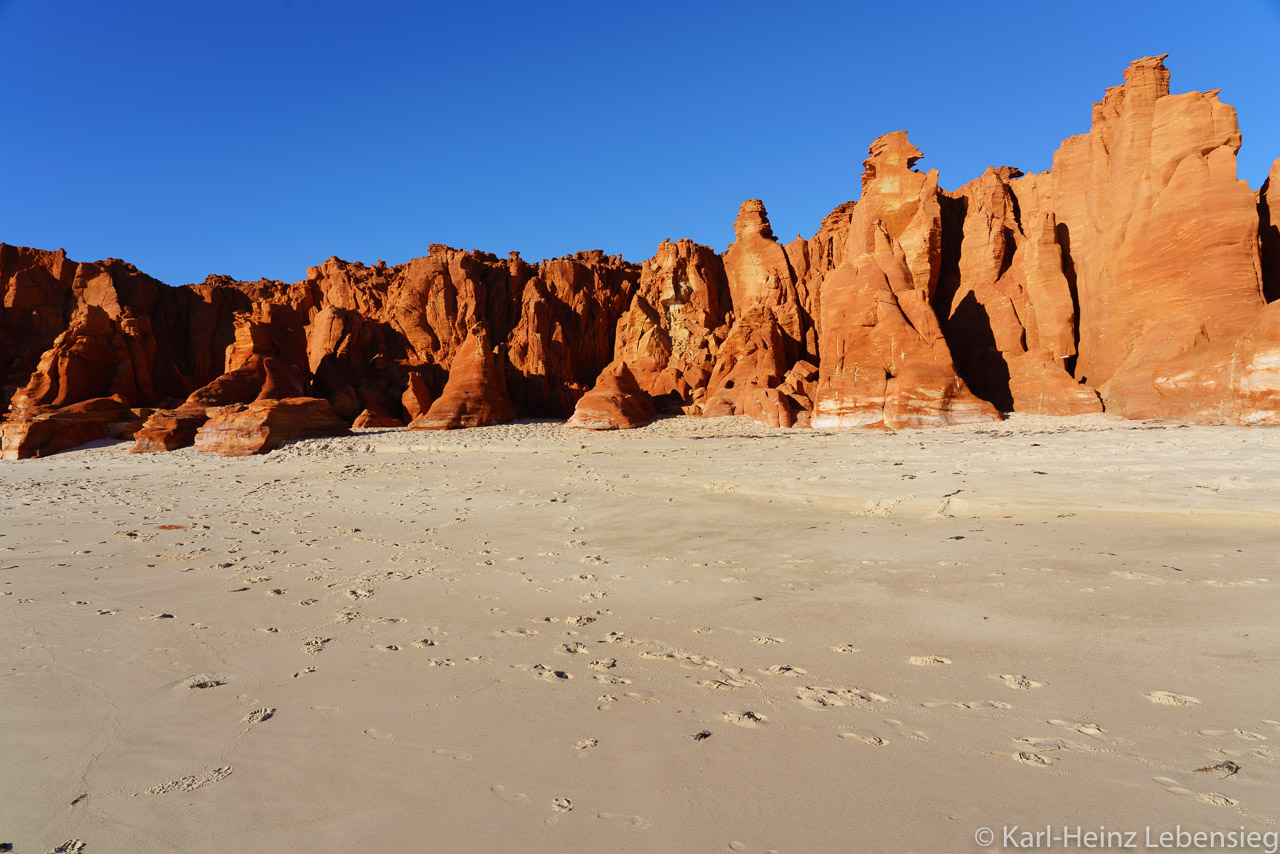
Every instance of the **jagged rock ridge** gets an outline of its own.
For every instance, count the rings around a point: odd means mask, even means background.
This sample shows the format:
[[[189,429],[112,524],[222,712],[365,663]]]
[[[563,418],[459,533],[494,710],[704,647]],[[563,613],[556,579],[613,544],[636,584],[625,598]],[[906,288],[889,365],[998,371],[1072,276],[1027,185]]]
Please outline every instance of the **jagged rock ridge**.
[[[1108,411],[1129,417],[1244,424],[1280,423],[1280,193],[1280,160],[1256,194],[1235,174],[1240,138],[1235,112],[1212,92],[1171,94],[1164,57],[1144,57],[1094,107],[1090,132],[1063,141],[1048,172],[1032,175],[998,166],[952,192],[939,189],[937,173],[914,168],[922,154],[901,130],[874,140],[863,166],[861,197],[832,210],[811,238],[779,243],[761,200],[744,201],[735,222],[735,239],[723,254],[688,240],[666,241],[641,265],[594,250],[538,263],[432,245],[428,256],[395,266],[328,260],[295,284],[210,277],[200,284],[172,289],[119,260],[76,264],[62,254],[0,244],[0,390],[8,410],[0,430],[0,457],[47,455],[99,437],[134,438],[137,453],[195,447],[235,454],[264,452],[282,441],[364,427],[467,428],[524,417],[556,417],[590,429],[638,428],[660,411],[706,416],[745,415],[769,426],[905,428],[994,420],[1007,411],[1066,414]]]

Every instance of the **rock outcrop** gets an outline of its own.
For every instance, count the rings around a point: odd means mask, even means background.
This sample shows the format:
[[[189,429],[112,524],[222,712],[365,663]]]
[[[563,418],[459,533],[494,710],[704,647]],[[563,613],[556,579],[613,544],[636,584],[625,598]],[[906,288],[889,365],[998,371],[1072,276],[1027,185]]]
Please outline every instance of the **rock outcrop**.
[[[493,351],[488,334],[481,326],[472,332],[455,353],[449,368],[449,379],[440,397],[434,401],[428,411],[408,425],[410,430],[435,430],[480,427],[510,422],[516,418],[516,411],[509,398],[504,374]]]
[[[647,393],[661,409],[693,415],[701,414],[716,355],[728,332],[731,298],[722,258],[708,247],[686,240],[662,242],[654,256],[642,265],[638,288],[625,312],[617,322],[612,363],[627,365],[640,389]]]
[[[912,168],[921,155],[902,131],[876,139],[864,164],[862,198],[847,211],[846,242],[840,263],[823,277],[820,287],[821,323],[819,379],[811,425],[817,427],[885,426],[894,429],[1000,419],[993,405],[974,396],[957,373],[932,304],[941,266],[942,224],[936,171],[921,173]]]
[[[645,426],[653,420],[656,410],[651,398],[640,387],[630,369],[624,363],[615,363],[605,368],[593,388],[578,400],[573,416],[567,421],[567,426],[593,430],[631,429]]]
[[[784,421],[788,427],[794,419],[790,412],[780,413],[777,408],[790,408],[786,396],[764,393],[777,388],[787,371],[800,359],[810,355],[805,348],[806,340],[813,341],[810,313],[799,297],[796,275],[784,249],[775,239],[762,201],[751,198],[741,205],[735,224],[735,239],[724,255],[724,266],[736,317],[715,358],[707,388],[707,399],[702,413],[708,417],[746,415],[769,425]]]
[[[1218,101],[1217,92],[1169,94],[1169,74],[1161,56],[1138,59],[1125,72],[1125,84],[1107,90],[1104,100],[1094,105],[1092,130],[1065,141],[1056,153],[1049,178],[1051,203],[1062,245],[1071,258],[1079,307],[1079,341],[1075,375],[1100,390],[1107,411],[1135,418],[1189,416],[1163,402],[1153,383],[1155,373],[1205,340],[1214,342],[1239,337],[1255,324],[1264,304],[1258,250],[1259,221],[1256,197],[1236,174],[1236,153],[1242,143],[1234,109]]]
[[[944,233],[942,288],[935,299],[958,369],[975,393],[1001,410],[1058,415],[1101,413],[1103,407],[1095,390],[1076,381],[1066,368],[1075,355],[1075,312],[1069,283],[1064,273],[1053,214],[1041,206],[1035,178],[1018,181],[1022,173],[1010,167],[988,169],[984,175],[943,198],[953,210],[951,233]]]
[[[1204,340],[1180,356],[1154,370],[1153,379],[1162,410],[1180,413],[1179,420],[1195,423],[1280,426],[1280,301],[1263,308],[1257,323],[1242,336],[1213,342]]]
[[[287,442],[302,439],[350,435],[350,431],[345,422],[338,417],[327,400],[314,398],[288,398],[284,399],[261,399],[248,404],[234,404],[208,409],[208,419],[197,431],[194,442],[196,450],[218,453],[223,456],[244,456],[267,453]]]
[[[950,193],[939,188],[937,174],[914,169],[921,153],[900,130],[871,144],[859,199],[836,206],[811,237],[779,243],[760,199],[743,202],[734,225],[734,240],[723,254],[688,240],[664,241],[643,265],[594,250],[538,262],[431,244],[428,255],[397,266],[328,259],[296,283],[211,276],[199,283],[171,289],[120,260],[78,264],[55,252],[0,245],[0,401],[8,405],[0,431],[0,455],[10,459],[48,454],[98,438],[134,438],[136,452],[164,451],[192,444],[250,454],[307,434],[306,418],[324,435],[342,426],[435,429],[500,423],[519,417],[571,418],[576,427],[625,428],[647,423],[657,411],[706,416],[744,415],[768,426],[913,428],[997,419],[1001,411],[1064,415],[1105,411],[1131,417],[1248,424],[1274,423],[1280,347],[1274,305],[1280,289],[1280,160],[1257,193],[1236,177],[1236,157],[1241,141],[1235,114],[1214,92],[1171,94],[1163,56],[1138,59],[1093,108],[1091,129],[1062,143],[1048,172],[1030,175],[998,166]]]

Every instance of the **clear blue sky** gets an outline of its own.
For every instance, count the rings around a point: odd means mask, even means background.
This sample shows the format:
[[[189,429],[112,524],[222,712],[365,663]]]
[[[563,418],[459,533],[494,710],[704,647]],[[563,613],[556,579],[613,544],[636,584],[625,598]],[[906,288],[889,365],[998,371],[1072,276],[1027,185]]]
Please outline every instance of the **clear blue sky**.
[[[663,238],[687,237],[724,249],[741,199],[764,198],[778,236],[811,235],[832,206],[857,196],[865,148],[882,132],[905,128],[950,189],[999,164],[1045,170],[1061,138],[1088,130],[1091,105],[1135,57],[1168,52],[1174,91],[1217,89],[1238,110],[1244,137],[1240,173],[1255,189],[1280,151],[1280,0],[1052,2],[778,3],[734,2],[345,2],[322,0],[0,0],[0,82],[2,89],[0,241],[66,250],[77,261],[120,256],[171,285],[200,280],[208,273],[296,280],[332,253],[351,260],[400,262],[426,254],[431,242],[539,258],[594,247],[643,261]]]

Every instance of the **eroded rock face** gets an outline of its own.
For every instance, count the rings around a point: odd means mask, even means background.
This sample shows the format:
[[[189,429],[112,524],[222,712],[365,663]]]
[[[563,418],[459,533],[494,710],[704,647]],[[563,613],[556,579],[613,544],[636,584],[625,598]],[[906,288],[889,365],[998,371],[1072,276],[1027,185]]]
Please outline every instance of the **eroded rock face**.
[[[667,241],[641,266],[595,250],[538,262],[431,245],[429,255],[396,266],[329,259],[295,283],[210,276],[202,283],[171,289],[117,259],[78,265],[63,253],[0,245],[0,401],[8,405],[0,433],[6,458],[52,453],[98,437],[136,435],[136,452],[168,450],[192,443],[212,411],[244,434],[314,414],[326,432],[333,417],[360,426],[464,427],[539,415],[625,428],[651,417],[648,407],[698,416],[745,415],[767,426],[918,427],[997,419],[997,409],[1058,415],[1106,411],[1128,416],[1238,423],[1272,422],[1276,323],[1265,302],[1280,298],[1280,160],[1256,194],[1234,172],[1240,137],[1234,111],[1212,92],[1171,95],[1163,56],[1137,60],[1094,109],[1091,131],[1062,142],[1050,171],[1035,176],[998,166],[951,193],[939,190],[937,174],[913,168],[922,154],[901,130],[876,139],[864,164],[861,199],[836,206],[812,237],[778,242],[761,200],[746,200],[738,211],[733,242],[723,254],[688,240]],[[263,406],[312,397],[327,405]]]
[[[613,363],[627,365],[640,388],[667,410],[700,415],[706,396],[706,388],[720,344],[727,335],[731,298],[722,258],[708,247],[686,240],[662,242],[654,256],[642,265],[638,289],[616,326]]]
[[[1280,301],[1266,306],[1255,325],[1240,337],[1214,342],[1203,340],[1182,355],[1155,369],[1153,379],[1162,410],[1180,413],[1179,420],[1195,423],[1280,426]]]
[[[504,373],[495,355],[487,332],[479,327],[470,334],[455,354],[449,368],[449,379],[441,395],[425,414],[414,420],[408,427],[413,430],[438,430],[487,426],[509,422],[516,418],[516,411],[508,396]]]
[[[306,351],[306,341],[299,313],[286,306],[261,302],[252,311],[235,313],[235,337],[226,350],[224,373],[212,382],[196,390],[178,408],[157,410],[137,433],[132,453],[161,452],[192,445],[198,428],[206,421],[208,409],[259,400],[299,398],[307,395],[310,385]]]
[[[21,459],[41,457],[96,440],[108,438],[132,438],[132,432],[141,422],[139,412],[113,396],[77,402],[64,407],[27,407],[20,415],[0,423],[0,459]]]
[[[1035,176],[1025,180],[1015,168],[990,168],[982,177],[945,196],[953,226],[949,235],[944,229],[944,269],[936,302],[943,306],[943,327],[959,371],[976,394],[1002,410],[1057,415],[1101,413],[1102,405],[1095,390],[1076,381],[1066,368],[1075,355],[1075,312],[1069,284],[1064,272],[1053,214],[1042,207]]]
[[[802,302],[796,276],[785,249],[775,239],[762,201],[753,199],[743,202],[735,222],[735,239],[723,258],[736,318],[718,351],[708,381],[704,416],[747,415],[767,425],[790,424],[795,420],[789,409],[790,399],[780,394],[763,394],[778,387],[795,361],[810,356],[805,344],[816,340],[808,306]]]
[[[641,389],[630,369],[624,363],[614,363],[604,370],[592,389],[579,399],[573,415],[567,422],[567,426],[593,430],[633,429],[645,426],[653,420],[657,411],[649,395]]]
[[[821,323],[819,379],[811,424],[815,427],[845,427],[883,425],[895,429],[999,419],[996,408],[972,394],[957,373],[932,305],[941,266],[942,225],[936,172],[921,174],[911,168],[921,154],[901,131],[878,138],[864,164],[862,199],[853,206],[842,229],[847,239],[839,264],[824,275],[820,287]]]
[[[284,443],[301,439],[350,435],[350,431],[345,422],[337,417],[328,401],[315,398],[290,398],[286,399],[261,399],[250,403],[211,408],[208,412],[208,419],[197,431],[194,443],[197,450],[217,453],[223,456],[244,456],[267,453]]]
[[[1260,275],[1257,198],[1236,175],[1236,157],[1241,141],[1234,109],[1220,102],[1215,92],[1169,95],[1169,73],[1160,56],[1138,59],[1125,71],[1125,85],[1110,88],[1094,108],[1091,132],[1066,140],[1055,154],[1051,176],[1051,199],[1061,242],[1071,257],[1079,305],[1079,354],[1075,374],[1099,389],[1108,411],[1131,417],[1176,417],[1181,414],[1162,402],[1152,379],[1163,365],[1183,356],[1203,337],[1215,342],[1238,337],[1253,326],[1264,303]]]

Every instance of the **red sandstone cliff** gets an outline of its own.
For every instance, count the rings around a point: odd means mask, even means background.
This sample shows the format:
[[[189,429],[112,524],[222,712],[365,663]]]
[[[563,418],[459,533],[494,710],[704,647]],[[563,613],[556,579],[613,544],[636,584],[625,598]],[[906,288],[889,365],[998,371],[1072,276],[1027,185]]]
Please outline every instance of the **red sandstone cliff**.
[[[874,141],[864,165],[861,197],[832,210],[811,238],[778,243],[759,199],[742,203],[733,242],[723,254],[688,240],[663,243],[639,266],[594,250],[538,263],[433,245],[428,256],[395,266],[328,260],[294,284],[211,276],[201,284],[171,289],[119,260],[76,264],[62,254],[0,244],[0,398],[8,406],[0,431],[0,458],[44,455],[103,437],[136,438],[135,451],[169,450],[191,444],[226,453],[263,452],[283,441],[368,426],[477,426],[525,416],[568,418],[592,428],[639,427],[660,411],[709,416],[743,414],[767,425],[920,427],[999,418],[998,411],[1068,414],[1094,412],[1216,423],[1280,422],[1280,319],[1271,301],[1280,295],[1280,160],[1257,193],[1236,177],[1235,158],[1241,143],[1235,112],[1212,92],[1171,94],[1163,56],[1138,59],[1094,108],[1090,131],[1062,142],[1050,171],[1032,176],[1000,166],[949,193],[913,165],[922,155],[900,131]]]

